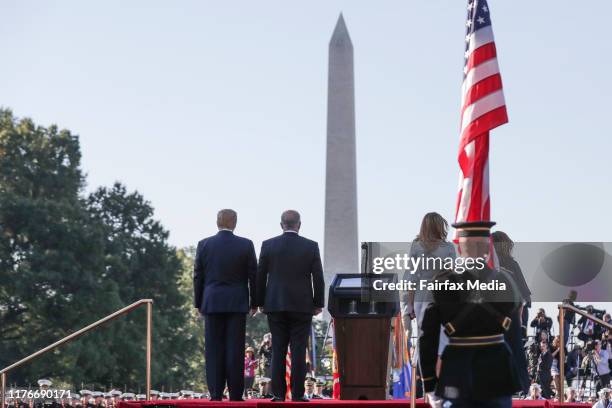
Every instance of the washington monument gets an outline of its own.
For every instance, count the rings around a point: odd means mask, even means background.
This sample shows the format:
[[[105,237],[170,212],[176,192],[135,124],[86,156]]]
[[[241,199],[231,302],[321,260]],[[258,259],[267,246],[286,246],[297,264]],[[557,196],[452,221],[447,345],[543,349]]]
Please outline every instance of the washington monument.
[[[354,79],[353,47],[342,13],[338,20],[329,44],[328,100],[327,121],[326,182],[325,207],[324,260],[325,281],[330,284],[335,274],[342,273],[359,273],[359,254],[357,202],[356,167]]]

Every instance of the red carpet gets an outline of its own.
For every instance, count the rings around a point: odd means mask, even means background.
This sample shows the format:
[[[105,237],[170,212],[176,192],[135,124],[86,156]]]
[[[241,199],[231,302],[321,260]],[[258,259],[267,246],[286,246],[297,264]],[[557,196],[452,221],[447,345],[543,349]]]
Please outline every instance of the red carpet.
[[[366,400],[354,401],[332,400],[315,400],[308,403],[294,403],[290,402],[278,403],[273,403],[268,400],[248,400],[244,402],[212,402],[202,399],[195,400],[171,400],[141,401],[119,402],[119,408],[140,408],[150,406],[168,406],[180,408],[210,408],[233,407],[237,408],[241,407],[248,408],[279,408],[285,406],[311,408],[347,408],[351,407],[368,408],[406,408],[410,406],[409,401],[403,400],[370,401]],[[568,407],[583,408],[591,406],[588,404],[561,404],[550,401],[533,401],[515,400],[512,407],[536,407],[545,408]],[[429,406],[421,401],[417,401],[417,408],[429,408]]]

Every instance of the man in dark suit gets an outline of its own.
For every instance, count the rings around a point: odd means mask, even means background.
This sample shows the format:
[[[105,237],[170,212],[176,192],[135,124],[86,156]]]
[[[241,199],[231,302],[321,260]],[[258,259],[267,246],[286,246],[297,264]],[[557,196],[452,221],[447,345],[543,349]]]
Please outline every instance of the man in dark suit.
[[[212,400],[221,401],[226,382],[230,393],[230,400],[242,400],[244,385],[244,356],[246,316],[247,312],[255,313],[255,286],[257,262],[252,241],[232,234],[237,222],[236,211],[225,209],[220,211],[217,216],[217,225],[220,231],[215,235],[204,239],[198,243],[194,267],[194,292],[195,306],[204,317],[205,323],[205,350],[207,382]]]
[[[552,398],[552,394],[551,383],[552,381],[551,370],[553,359],[552,354],[550,353],[548,344],[546,341],[542,341],[540,344],[541,353],[539,357],[538,363],[537,376],[538,382],[541,386],[542,392],[542,396],[546,399]]]
[[[301,224],[299,212],[288,210],[281,215],[281,226],[283,234],[263,242],[261,250],[257,274],[257,303],[267,315],[272,338],[272,385],[273,401],[284,401],[286,389],[285,372],[285,364],[288,346],[291,352],[291,393],[293,401],[308,401],[304,397],[304,384],[306,372],[306,349],[313,315],[320,314],[324,305],[324,281],[319,249],[317,243],[298,235]]]

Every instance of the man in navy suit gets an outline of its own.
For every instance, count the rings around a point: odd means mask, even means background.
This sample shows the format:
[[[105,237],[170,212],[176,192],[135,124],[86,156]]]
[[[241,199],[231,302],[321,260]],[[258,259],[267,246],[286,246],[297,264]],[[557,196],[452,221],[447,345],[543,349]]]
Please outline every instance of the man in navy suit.
[[[226,382],[229,390],[230,400],[241,401],[244,389],[244,355],[246,316],[247,312],[255,313],[255,286],[257,261],[252,241],[232,234],[237,222],[237,214],[234,210],[225,209],[218,212],[217,221],[219,232],[215,235],[204,239],[198,243],[194,267],[194,294],[195,306],[204,317],[205,323],[205,351],[207,380],[211,399],[221,401]]]
[[[285,364],[288,346],[291,352],[291,392],[293,401],[304,402],[308,400],[304,398],[304,384],[306,372],[306,349],[313,315],[320,314],[324,305],[324,281],[319,249],[317,243],[298,235],[301,224],[299,212],[288,210],[281,215],[281,226],[283,234],[263,242],[261,249],[257,275],[257,304],[267,316],[272,338],[272,390],[274,397],[272,401],[284,401],[286,389],[285,372]]]

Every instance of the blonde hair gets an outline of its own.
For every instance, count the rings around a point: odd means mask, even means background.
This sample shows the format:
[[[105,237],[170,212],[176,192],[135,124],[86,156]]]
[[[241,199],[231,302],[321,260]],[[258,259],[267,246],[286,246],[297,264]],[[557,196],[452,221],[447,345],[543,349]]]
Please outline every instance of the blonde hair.
[[[448,233],[448,222],[439,214],[435,212],[429,212],[423,217],[419,233],[416,238],[416,241],[419,241],[428,252],[438,247],[440,243],[446,240]]]

